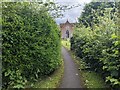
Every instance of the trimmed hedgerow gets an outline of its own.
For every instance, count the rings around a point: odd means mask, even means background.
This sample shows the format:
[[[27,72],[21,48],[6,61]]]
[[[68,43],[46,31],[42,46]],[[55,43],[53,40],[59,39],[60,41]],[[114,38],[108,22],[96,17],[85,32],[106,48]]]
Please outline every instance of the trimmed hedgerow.
[[[2,5],[2,36],[3,40],[2,49],[3,47],[2,54],[2,61],[3,67],[2,72],[3,78],[2,76],[3,82],[3,87],[8,87],[8,86],[16,88],[23,88],[27,82],[28,81],[35,81],[43,76],[51,74],[60,64],[60,41],[59,30],[54,20],[50,16],[47,11],[46,11],[44,6],[36,4],[37,3],[21,2],[3,2]]]

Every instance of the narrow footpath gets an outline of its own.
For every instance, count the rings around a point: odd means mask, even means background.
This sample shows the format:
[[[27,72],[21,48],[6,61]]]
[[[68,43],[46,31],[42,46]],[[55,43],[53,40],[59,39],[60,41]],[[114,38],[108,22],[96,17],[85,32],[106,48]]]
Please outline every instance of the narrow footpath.
[[[72,59],[72,58],[69,53],[68,50],[63,47],[62,48],[62,54],[64,61],[64,72],[63,79],[62,80],[59,88],[82,88],[80,81],[79,72],[73,60]]]

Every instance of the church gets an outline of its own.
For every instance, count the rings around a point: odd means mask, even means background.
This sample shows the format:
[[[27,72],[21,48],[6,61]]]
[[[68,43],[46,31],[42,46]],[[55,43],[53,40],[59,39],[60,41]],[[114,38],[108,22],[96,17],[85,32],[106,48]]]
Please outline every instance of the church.
[[[74,27],[74,23],[70,23],[68,20],[64,23],[62,23],[60,24],[61,36],[62,39],[67,39],[72,37],[73,35]]]

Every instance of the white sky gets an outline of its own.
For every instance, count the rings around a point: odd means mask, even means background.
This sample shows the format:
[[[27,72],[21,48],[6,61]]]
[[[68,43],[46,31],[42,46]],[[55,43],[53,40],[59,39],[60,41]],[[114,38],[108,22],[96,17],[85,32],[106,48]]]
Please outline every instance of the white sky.
[[[73,23],[77,22],[77,19],[80,15],[85,4],[85,3],[89,3],[93,0],[55,0],[55,2],[60,4],[61,5],[75,5],[80,4],[81,6],[68,10],[64,12],[63,13],[64,16],[61,18],[59,18],[55,19],[57,23],[58,24],[66,22],[67,18],[69,22]]]

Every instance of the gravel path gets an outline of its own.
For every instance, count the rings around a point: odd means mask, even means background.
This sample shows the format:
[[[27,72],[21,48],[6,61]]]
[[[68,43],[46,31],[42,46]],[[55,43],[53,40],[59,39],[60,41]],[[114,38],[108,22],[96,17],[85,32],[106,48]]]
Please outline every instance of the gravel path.
[[[64,73],[63,78],[60,85],[60,88],[82,88],[80,81],[79,72],[76,66],[69,53],[63,46],[62,49],[62,53],[64,61]]]

